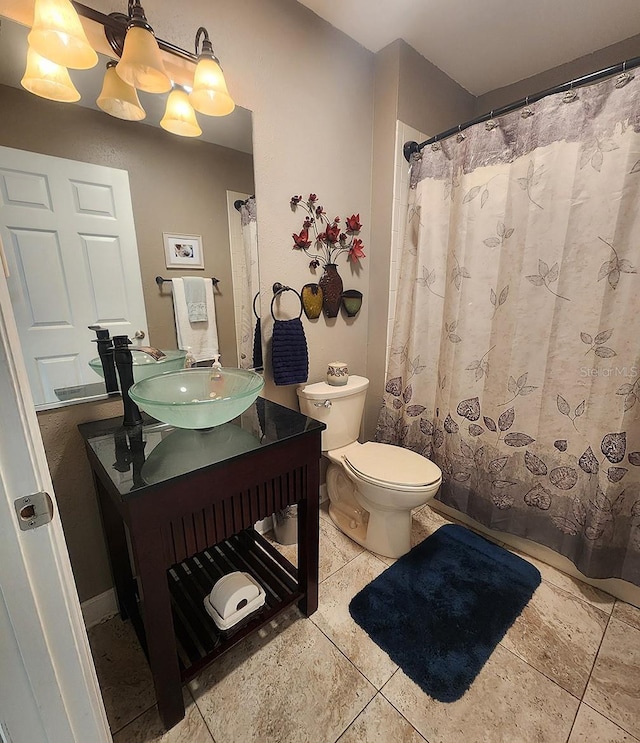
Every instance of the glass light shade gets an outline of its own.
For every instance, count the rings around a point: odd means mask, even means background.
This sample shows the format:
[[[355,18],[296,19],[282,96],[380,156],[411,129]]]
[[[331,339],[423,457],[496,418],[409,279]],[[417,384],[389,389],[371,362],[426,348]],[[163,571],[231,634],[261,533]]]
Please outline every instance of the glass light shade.
[[[157,42],[152,32],[145,28],[132,25],[126,33],[122,57],[115,68],[117,73],[123,81],[140,90],[151,93],[163,93],[171,90],[171,81],[166,73]]]
[[[189,137],[196,137],[201,135],[202,131],[197,121],[194,110],[189,100],[189,97],[184,89],[180,88],[175,88],[169,95],[164,116],[159,125],[166,130],[174,134]]]
[[[136,90],[121,79],[117,73],[114,66],[108,66],[104,77],[102,90],[96,102],[100,109],[112,116],[121,119],[131,121],[141,121],[147,116],[140,103]]]
[[[81,96],[72,82],[66,67],[58,65],[39,55],[33,48],[29,47],[27,55],[27,65],[21,84],[25,89],[34,94],[47,99],[62,102],[77,102]]]
[[[235,109],[235,104],[229,94],[223,72],[216,60],[210,57],[200,56],[195,71],[193,89],[190,95],[191,104],[198,112],[212,116],[224,116],[230,114]]]
[[[98,56],[89,43],[77,13],[69,0],[36,0],[34,11],[34,22],[28,37],[29,44],[38,53],[45,58],[59,65],[76,69],[86,69],[94,67],[98,61]]]

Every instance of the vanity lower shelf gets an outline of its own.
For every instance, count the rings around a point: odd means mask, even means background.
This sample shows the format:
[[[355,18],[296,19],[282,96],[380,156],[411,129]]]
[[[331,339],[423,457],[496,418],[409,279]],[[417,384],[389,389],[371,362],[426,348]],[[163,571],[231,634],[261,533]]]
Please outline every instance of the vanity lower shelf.
[[[253,632],[269,622],[284,609],[296,603],[304,595],[299,588],[297,570],[263,537],[252,528],[243,531],[172,566],[167,572],[181,677],[184,682],[191,679],[205,666]],[[248,572],[262,585],[266,594],[265,604],[259,612],[249,617],[247,622],[227,632],[220,631],[204,609],[203,600],[220,577],[234,571]],[[139,630],[143,623],[134,622]]]

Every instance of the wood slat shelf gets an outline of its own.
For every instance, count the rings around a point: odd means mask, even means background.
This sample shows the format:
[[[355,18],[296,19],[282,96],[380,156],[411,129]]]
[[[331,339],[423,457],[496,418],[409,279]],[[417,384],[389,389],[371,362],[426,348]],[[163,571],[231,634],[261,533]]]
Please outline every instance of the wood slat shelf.
[[[248,529],[171,567],[168,571],[169,586],[182,680],[189,680],[203,667],[257,629],[267,623],[287,606],[294,604],[301,598],[302,592],[298,586],[295,568],[289,564],[287,570],[274,556],[280,554],[264,538],[252,529]],[[219,630],[204,608],[203,599],[208,595],[219,578],[233,571],[247,572],[259,582],[266,592],[265,605],[245,623],[225,632]]]

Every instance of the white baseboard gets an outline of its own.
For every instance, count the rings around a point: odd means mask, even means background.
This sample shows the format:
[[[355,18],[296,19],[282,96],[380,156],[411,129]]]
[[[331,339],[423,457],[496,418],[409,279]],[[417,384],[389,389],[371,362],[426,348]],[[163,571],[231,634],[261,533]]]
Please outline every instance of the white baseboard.
[[[112,617],[118,613],[118,609],[115,591],[114,589],[110,589],[81,603],[81,608],[86,629],[88,629]]]

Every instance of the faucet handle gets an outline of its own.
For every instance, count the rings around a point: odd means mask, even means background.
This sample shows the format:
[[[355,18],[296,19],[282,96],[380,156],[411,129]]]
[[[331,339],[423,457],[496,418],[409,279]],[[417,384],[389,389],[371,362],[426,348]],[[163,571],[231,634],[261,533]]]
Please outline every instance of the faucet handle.
[[[145,338],[146,336],[145,332],[142,330],[136,330],[134,334],[134,339],[141,340]]]

